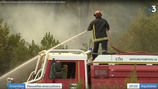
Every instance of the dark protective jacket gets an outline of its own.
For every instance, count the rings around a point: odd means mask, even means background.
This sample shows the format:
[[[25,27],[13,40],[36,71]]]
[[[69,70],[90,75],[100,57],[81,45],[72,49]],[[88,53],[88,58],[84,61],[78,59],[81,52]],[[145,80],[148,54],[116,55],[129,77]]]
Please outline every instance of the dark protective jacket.
[[[110,28],[108,22],[104,19],[100,17],[97,18],[91,22],[88,28],[88,31],[94,30],[93,31],[94,42],[106,40],[108,40],[107,34],[106,31],[106,27],[109,31]]]

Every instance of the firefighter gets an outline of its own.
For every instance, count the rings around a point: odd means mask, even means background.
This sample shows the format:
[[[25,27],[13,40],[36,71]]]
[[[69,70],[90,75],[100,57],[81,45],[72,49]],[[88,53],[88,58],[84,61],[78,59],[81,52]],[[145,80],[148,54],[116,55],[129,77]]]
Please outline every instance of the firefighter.
[[[99,45],[101,42],[102,50],[102,54],[104,54],[102,55],[107,54],[107,50],[108,38],[106,33],[106,29],[110,30],[108,29],[110,29],[108,22],[104,19],[102,18],[102,14],[100,10],[96,11],[94,14],[95,18],[89,25],[88,29],[86,30],[90,31],[93,30],[94,45],[92,57],[92,61],[96,58],[98,54]]]

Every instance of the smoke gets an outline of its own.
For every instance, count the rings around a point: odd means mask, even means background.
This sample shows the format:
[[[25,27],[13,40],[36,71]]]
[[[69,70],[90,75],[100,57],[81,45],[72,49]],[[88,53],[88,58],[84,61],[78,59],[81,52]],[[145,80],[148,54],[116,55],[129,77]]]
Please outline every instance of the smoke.
[[[66,8],[63,9],[65,10],[58,10],[60,11],[55,10],[56,6],[58,8],[55,4],[42,5],[36,4],[24,4],[12,5],[14,4],[8,5],[8,4],[6,5],[2,5],[0,9],[1,14],[0,15],[9,25],[10,29],[12,33],[21,33],[22,38],[23,38],[28,42],[30,43],[33,40],[37,43],[39,44],[41,40],[44,36],[46,32],[51,32],[52,35],[53,33],[54,38],[60,41],[61,42],[71,37],[80,32],[82,31],[78,29],[80,25],[79,22],[80,20],[78,16],[72,11]],[[64,6],[66,7],[66,5],[61,5],[61,7]],[[59,9],[61,9],[60,7]]]
[[[26,41],[30,43],[33,39],[36,43],[40,44],[41,39],[42,39],[46,32],[51,32],[52,35],[53,33],[54,38],[60,41],[61,42],[83,31],[87,29],[89,23],[94,19],[93,14],[96,10],[101,10],[103,13],[103,18],[107,19],[109,23],[111,28],[110,33],[113,37],[115,34],[116,36],[119,31],[125,31],[129,23],[134,16],[136,16],[139,9],[143,4],[138,3],[136,2],[132,4],[129,2],[100,2],[96,3],[94,0],[94,2],[90,2],[87,4],[89,8],[88,11],[88,15],[84,15],[86,11],[83,10],[88,7],[79,3],[81,2],[77,2],[71,3],[72,2],[67,2],[63,4],[2,4],[0,10],[0,17],[4,19],[8,24],[12,33],[21,33],[22,38],[26,40]],[[86,34],[68,43],[67,44],[69,48],[80,48],[82,47],[82,43],[88,43],[90,38],[92,38],[92,34],[91,32],[87,32]],[[85,24],[86,25],[81,25],[81,24]],[[85,16],[85,18],[81,17]],[[87,20],[82,20],[85,19]]]

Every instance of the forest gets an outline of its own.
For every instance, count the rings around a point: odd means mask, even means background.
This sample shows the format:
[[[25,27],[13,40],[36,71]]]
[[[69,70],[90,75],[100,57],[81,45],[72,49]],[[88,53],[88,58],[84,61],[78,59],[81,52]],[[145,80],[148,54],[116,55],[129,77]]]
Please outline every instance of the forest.
[[[14,34],[12,34],[11,35],[9,25],[8,27],[7,23],[4,23],[3,19],[0,19],[0,75],[4,73],[9,70],[14,68],[20,64],[37,55],[38,55],[39,52],[43,50],[46,50],[60,43],[60,42],[53,37],[53,36],[54,35],[49,32],[46,33],[41,40],[40,44],[36,44],[33,39],[31,43],[26,42],[21,36],[20,33]],[[62,49],[68,47],[63,45],[62,45],[59,47],[57,47]]]

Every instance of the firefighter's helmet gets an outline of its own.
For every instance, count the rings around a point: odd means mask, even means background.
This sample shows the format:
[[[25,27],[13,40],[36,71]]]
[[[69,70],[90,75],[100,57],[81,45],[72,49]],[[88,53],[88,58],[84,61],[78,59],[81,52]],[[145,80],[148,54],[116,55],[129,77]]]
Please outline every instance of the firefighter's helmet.
[[[102,14],[100,10],[96,11],[95,10],[94,16],[98,16],[96,15],[102,16]]]

